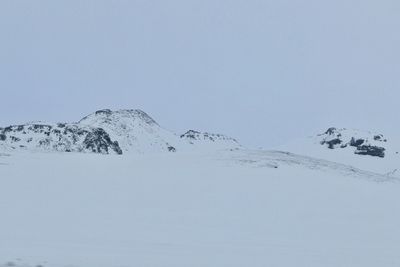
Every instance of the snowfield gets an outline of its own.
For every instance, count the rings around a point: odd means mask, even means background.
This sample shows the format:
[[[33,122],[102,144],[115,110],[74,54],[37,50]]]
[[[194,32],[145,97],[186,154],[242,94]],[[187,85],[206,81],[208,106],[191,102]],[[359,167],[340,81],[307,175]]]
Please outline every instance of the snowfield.
[[[398,177],[319,159],[274,151],[236,150],[198,153],[158,153],[138,155],[101,155],[97,154],[12,152],[0,155],[0,266],[14,267],[125,267],[148,266],[154,267],[223,266],[328,266],[337,267],[344,266],[377,267],[400,266],[400,185]]]

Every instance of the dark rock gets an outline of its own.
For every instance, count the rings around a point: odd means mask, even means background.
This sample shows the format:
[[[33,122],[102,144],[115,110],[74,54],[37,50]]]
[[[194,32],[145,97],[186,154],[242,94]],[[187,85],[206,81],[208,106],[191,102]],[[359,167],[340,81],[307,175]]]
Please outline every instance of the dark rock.
[[[168,146],[168,151],[171,152],[176,152],[176,148],[171,146]]]
[[[364,139],[355,139],[353,136],[350,142],[350,146],[357,147],[361,146],[365,141]]]
[[[337,129],[334,127],[332,127],[328,129],[325,133],[326,134],[331,135],[335,133]]]
[[[3,129],[3,133],[11,132],[12,130],[12,126],[9,126]]]
[[[14,142],[19,142],[21,139],[17,137],[13,136],[10,136],[10,137],[13,143]]]
[[[108,134],[101,128],[96,128],[93,132],[89,132],[86,137],[83,143],[83,144],[85,148],[90,150],[95,153],[109,154],[109,148],[116,152],[118,154],[122,154],[122,150],[119,146],[118,142],[112,142]]]
[[[119,145],[118,141],[114,141],[113,144],[112,148],[118,155],[122,155],[123,153],[123,152]]]
[[[327,144],[329,149],[334,149],[336,144],[337,145],[338,145],[342,143],[342,140],[341,140],[337,138],[335,139],[333,139],[329,141],[322,141],[321,143],[322,145]]]
[[[385,148],[376,146],[366,145],[362,145],[356,148],[358,149],[353,153],[360,155],[366,155],[378,157],[384,158],[385,156]]]
[[[196,139],[198,138],[196,136],[202,133],[200,133],[200,132],[192,130],[187,131],[185,134],[184,134],[179,137],[183,138]]]
[[[5,141],[7,138],[8,137],[4,134],[0,134],[0,141]]]
[[[33,129],[38,130],[48,130],[48,131],[52,129],[52,126],[48,125],[35,124],[34,126],[33,124]]]
[[[102,109],[104,110],[99,110],[94,113],[97,115],[102,115],[100,114],[111,115],[112,113],[113,112],[109,109]]]

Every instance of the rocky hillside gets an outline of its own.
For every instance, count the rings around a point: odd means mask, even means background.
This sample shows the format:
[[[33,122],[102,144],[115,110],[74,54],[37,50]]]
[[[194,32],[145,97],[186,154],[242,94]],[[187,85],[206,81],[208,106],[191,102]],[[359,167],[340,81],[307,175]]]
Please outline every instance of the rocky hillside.
[[[0,128],[0,150],[24,150],[70,152],[85,152],[109,154],[165,152],[188,151],[206,149],[231,149],[240,147],[236,140],[217,134],[202,133],[194,131],[190,131],[180,136],[162,128],[157,122],[144,112],[140,110],[121,110],[113,111],[107,109],[97,111],[85,117],[76,123],[60,123],[56,124],[42,123],[34,123],[22,125],[16,125],[3,128]]]
[[[87,126],[83,126],[78,124],[66,124],[60,123],[55,125],[47,124],[30,124],[10,126],[5,128],[0,128],[0,142],[3,148],[6,147],[10,149],[43,150],[48,151],[71,152],[89,152],[107,154],[109,153],[122,154],[121,148],[119,146],[118,142],[111,140],[109,135],[101,128]]]
[[[395,136],[387,136],[378,132],[364,131],[355,129],[339,128],[332,127],[319,134],[307,138],[299,139],[277,148],[280,150],[289,151],[298,154],[306,155],[318,158],[351,165],[362,169],[382,173],[397,173],[400,168],[400,144]]]

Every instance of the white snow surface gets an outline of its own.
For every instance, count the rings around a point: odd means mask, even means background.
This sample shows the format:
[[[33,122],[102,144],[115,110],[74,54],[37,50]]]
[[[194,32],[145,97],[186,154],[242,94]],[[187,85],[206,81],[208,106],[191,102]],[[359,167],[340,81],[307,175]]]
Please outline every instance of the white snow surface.
[[[0,154],[0,267],[33,267],[120,267],[149,266],[153,267],[208,266],[284,266],[311,267],[315,266],[390,267],[400,266],[400,183],[397,177],[326,160],[277,151],[230,150],[204,153],[166,153],[111,155],[72,153],[38,153],[14,151]]]

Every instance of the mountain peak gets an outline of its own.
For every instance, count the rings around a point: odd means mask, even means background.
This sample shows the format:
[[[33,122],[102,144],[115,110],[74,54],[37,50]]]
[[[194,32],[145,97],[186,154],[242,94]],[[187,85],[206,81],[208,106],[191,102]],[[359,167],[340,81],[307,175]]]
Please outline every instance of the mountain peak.
[[[86,120],[89,124],[95,121],[98,122],[100,121],[107,122],[117,121],[122,119],[125,120],[140,120],[148,124],[157,124],[155,120],[152,118],[145,112],[139,109],[123,109],[112,111],[114,110],[106,109],[102,109],[90,114],[79,121],[79,123],[85,123]]]

